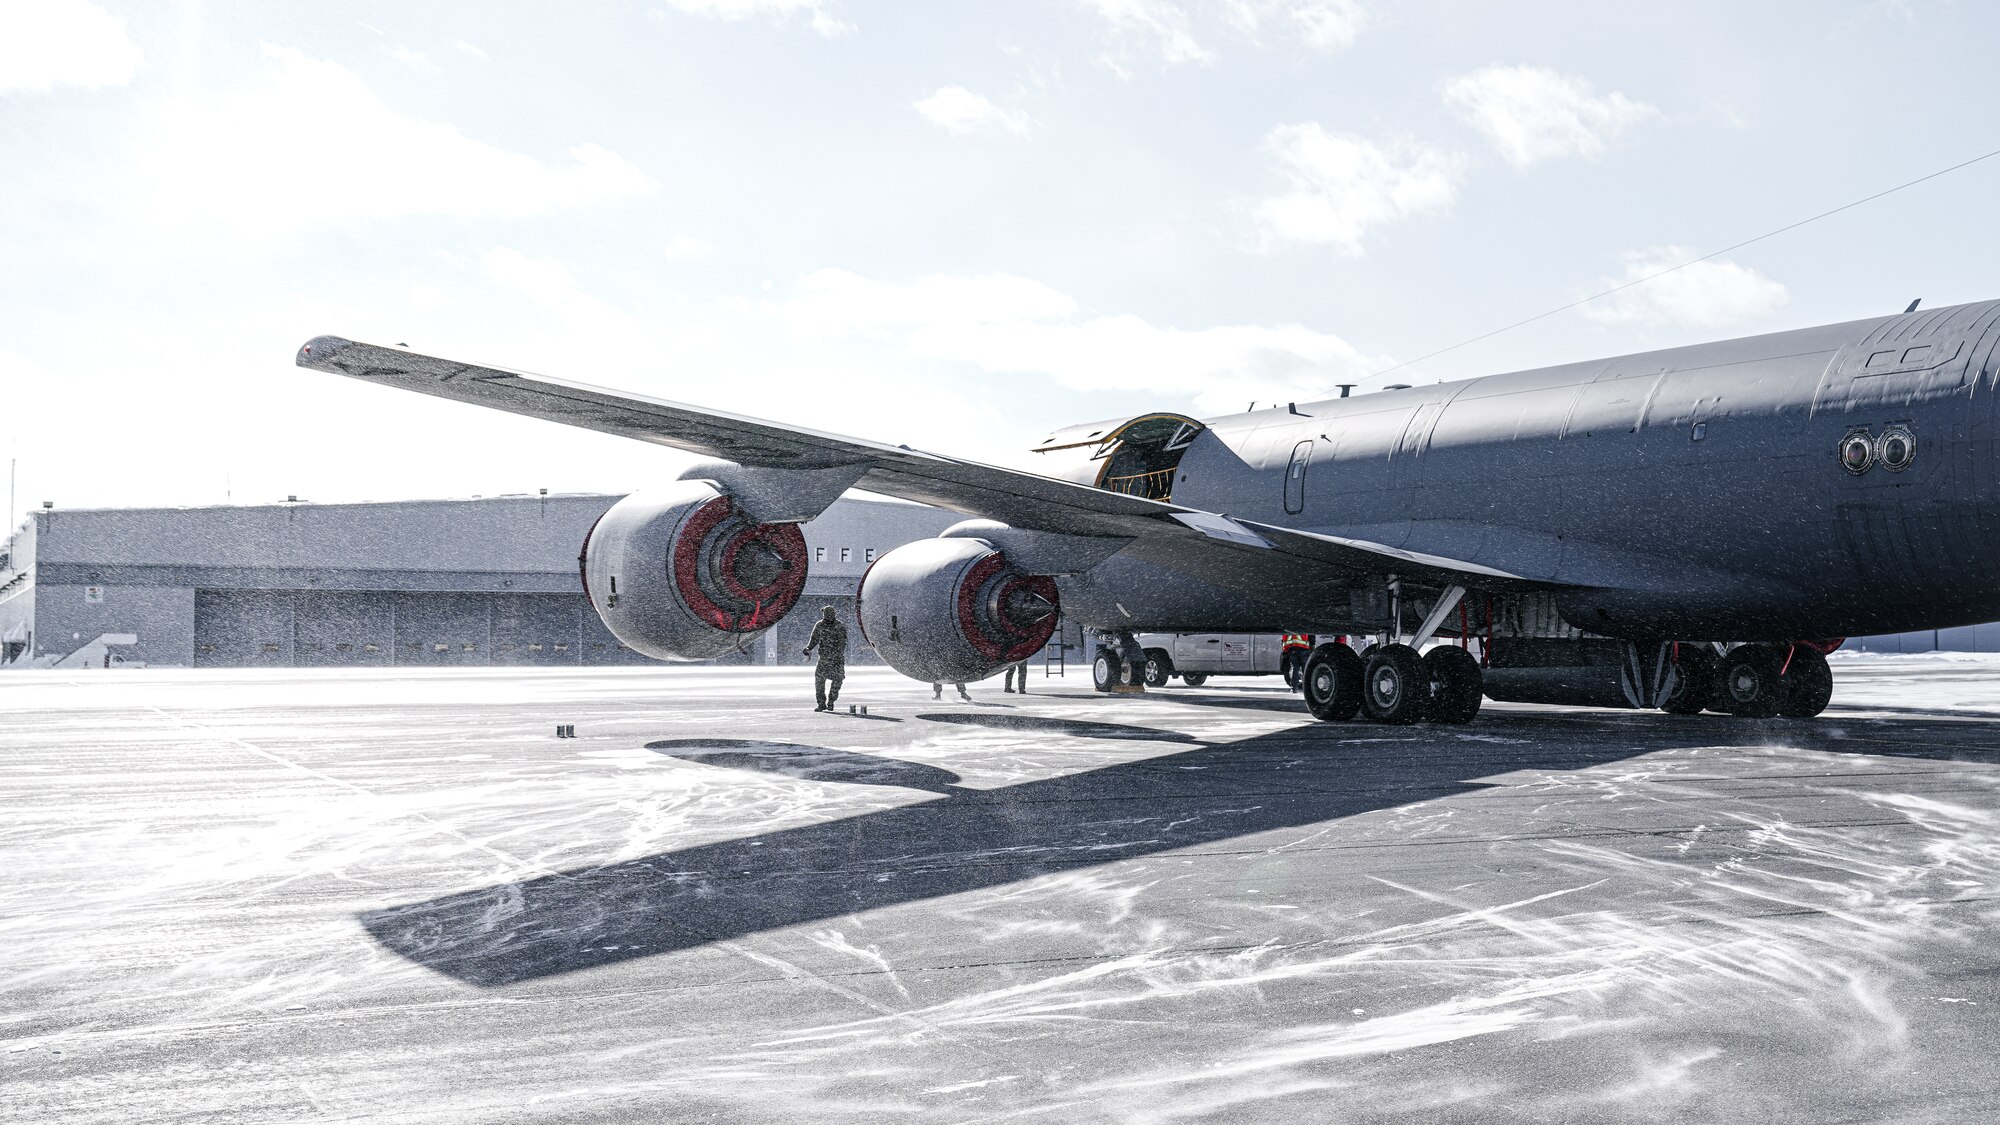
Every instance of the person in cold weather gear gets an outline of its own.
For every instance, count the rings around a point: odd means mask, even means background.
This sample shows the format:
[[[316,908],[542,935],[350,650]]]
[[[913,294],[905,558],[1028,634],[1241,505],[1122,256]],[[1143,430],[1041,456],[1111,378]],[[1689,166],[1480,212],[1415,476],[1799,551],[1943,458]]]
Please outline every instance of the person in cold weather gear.
[[[814,677],[816,704],[815,711],[832,712],[843,683],[847,640],[847,629],[836,620],[835,608],[826,605],[822,611],[822,619],[814,625],[804,655],[818,653]]]

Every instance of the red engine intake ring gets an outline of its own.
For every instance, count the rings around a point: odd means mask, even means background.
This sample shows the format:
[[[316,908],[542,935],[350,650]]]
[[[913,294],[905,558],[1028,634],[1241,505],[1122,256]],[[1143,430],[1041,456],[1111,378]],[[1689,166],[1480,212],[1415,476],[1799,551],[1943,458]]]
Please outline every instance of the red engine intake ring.
[[[722,548],[719,580],[727,597],[748,604],[748,611],[726,608],[702,588],[701,555],[712,534],[734,513],[733,503],[728,496],[719,496],[699,506],[683,525],[675,541],[670,562],[675,585],[687,607],[703,621],[726,632],[747,633],[767,627],[791,609],[802,594],[806,580],[806,543],[797,524],[746,525],[735,530]],[[790,564],[768,586],[755,590],[745,587],[734,573],[733,562],[752,541],[762,541]]]
[[[985,657],[1003,664],[1012,664],[1028,658],[1045,645],[1056,629],[1056,615],[1052,614],[1026,633],[1012,633],[997,639],[988,635],[979,620],[978,605],[980,593],[990,579],[1007,565],[1004,557],[996,552],[976,563],[961,582],[958,593],[957,612],[962,633],[975,650]],[[1008,589],[1023,586],[1056,605],[1059,596],[1053,579],[1046,576],[1011,575],[999,592],[1003,601]],[[1006,621],[994,621],[994,627],[1004,630],[1008,628]]]

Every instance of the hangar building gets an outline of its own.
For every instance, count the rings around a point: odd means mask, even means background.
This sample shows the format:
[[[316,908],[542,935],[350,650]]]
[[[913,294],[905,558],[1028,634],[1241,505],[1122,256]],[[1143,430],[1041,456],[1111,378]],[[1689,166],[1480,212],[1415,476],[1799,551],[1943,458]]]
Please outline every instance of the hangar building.
[[[575,559],[586,531],[617,495],[550,495],[377,503],[39,511],[0,547],[0,667],[93,666],[115,663],[162,666],[545,665],[645,663],[606,631],[582,596]],[[953,513],[899,502],[846,498],[804,527],[813,562],[803,601],[751,651],[725,662],[796,663],[819,606],[832,603],[850,620],[854,590],[868,561],[897,545],[935,535],[961,518]],[[1849,640],[1848,649],[1877,652],[2000,651],[2000,624]],[[876,661],[851,630],[850,662]],[[1080,650],[1083,641],[1065,628],[1064,639]]]
[[[649,662],[607,632],[581,593],[576,559],[586,531],[617,495],[549,495],[380,503],[38,511],[0,549],[0,666],[105,666],[108,662],[161,666],[560,665]],[[793,613],[736,662],[795,663],[821,605],[835,604],[850,621],[854,593],[863,569],[878,553],[937,533],[963,518],[955,513],[899,502],[846,498],[803,527],[812,559],[805,596]],[[874,661],[851,629],[851,661]]]

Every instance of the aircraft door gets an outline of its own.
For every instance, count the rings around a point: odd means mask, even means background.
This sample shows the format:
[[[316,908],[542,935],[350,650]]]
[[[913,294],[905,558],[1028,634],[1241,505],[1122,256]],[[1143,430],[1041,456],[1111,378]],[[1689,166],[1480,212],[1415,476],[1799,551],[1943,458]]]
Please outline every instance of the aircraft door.
[[[1285,511],[1289,514],[1297,514],[1303,511],[1305,495],[1305,479],[1312,453],[1313,441],[1307,440],[1295,444],[1285,478],[1284,489]]]

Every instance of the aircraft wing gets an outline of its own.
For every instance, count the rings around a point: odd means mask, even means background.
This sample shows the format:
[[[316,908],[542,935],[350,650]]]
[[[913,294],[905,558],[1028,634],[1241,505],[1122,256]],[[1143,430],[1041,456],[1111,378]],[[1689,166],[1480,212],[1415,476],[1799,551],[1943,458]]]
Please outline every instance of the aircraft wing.
[[[1218,578],[1246,565],[1269,578],[1305,563],[1311,579],[1321,581],[1394,573],[1419,582],[1529,588],[1555,585],[1475,564],[1402,550],[1369,541],[1293,530],[913,449],[841,436],[540,376],[427,356],[402,349],[321,336],[301,347],[298,366],[680,449],[751,466],[800,469],[866,466],[857,488],[1033,530],[1136,541],[1148,557]]]

